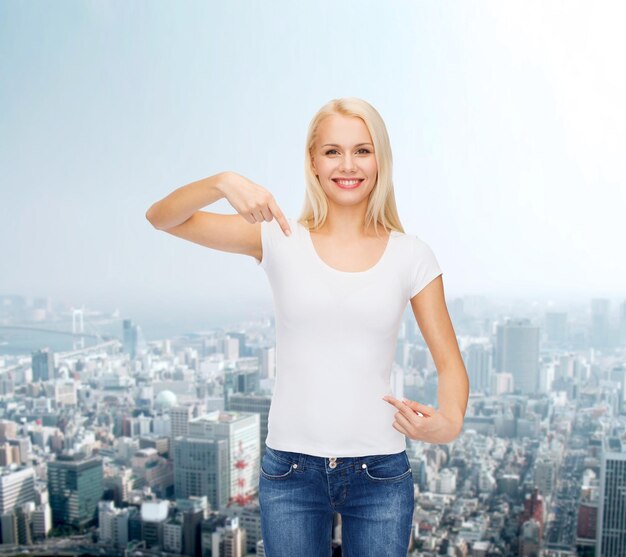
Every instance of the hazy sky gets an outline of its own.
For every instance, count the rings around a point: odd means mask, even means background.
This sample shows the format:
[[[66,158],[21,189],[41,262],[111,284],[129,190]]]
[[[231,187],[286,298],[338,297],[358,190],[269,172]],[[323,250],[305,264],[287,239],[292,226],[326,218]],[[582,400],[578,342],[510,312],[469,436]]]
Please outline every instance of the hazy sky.
[[[153,229],[144,217],[148,206],[179,186],[224,170],[235,170],[272,191],[285,214],[297,218],[303,201],[303,146],[308,122],[319,107],[332,98],[357,95],[373,104],[386,121],[393,149],[396,198],[405,231],[419,235],[432,246],[443,269],[447,297],[468,294],[527,296],[625,296],[626,112],[624,9],[618,2],[514,2],[318,1],[136,2],[118,1],[12,2],[0,1],[0,218],[0,293],[53,297],[131,312],[144,305],[158,311],[203,311],[233,302],[253,305],[271,300],[267,278],[251,257],[213,251]],[[205,210],[233,213],[234,209],[224,200]]]

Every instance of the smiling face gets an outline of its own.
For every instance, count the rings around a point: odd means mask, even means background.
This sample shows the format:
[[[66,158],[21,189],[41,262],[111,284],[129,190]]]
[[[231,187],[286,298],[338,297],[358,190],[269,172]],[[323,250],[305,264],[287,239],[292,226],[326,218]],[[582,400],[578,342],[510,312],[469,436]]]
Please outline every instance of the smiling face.
[[[371,137],[367,127],[361,118],[334,114],[325,118],[320,124],[312,153],[312,166],[330,203],[345,206],[362,203],[367,204],[367,200],[376,183],[377,177],[377,164]]]

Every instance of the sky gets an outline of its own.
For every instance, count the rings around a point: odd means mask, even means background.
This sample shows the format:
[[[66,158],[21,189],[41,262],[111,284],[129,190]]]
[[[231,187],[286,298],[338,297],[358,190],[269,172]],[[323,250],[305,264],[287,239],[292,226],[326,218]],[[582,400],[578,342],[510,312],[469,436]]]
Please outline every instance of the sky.
[[[137,312],[207,314],[235,306],[254,309],[271,303],[271,290],[262,269],[248,256],[211,250],[154,229],[144,217],[149,206],[181,185],[231,169],[270,189],[285,214],[297,219],[304,200],[304,142],[310,118],[333,97],[356,96],[369,101],[383,117],[391,140],[396,201],[404,229],[428,242],[441,264],[447,298],[468,295],[563,298],[626,297],[626,261],[623,244],[626,233],[626,80],[622,57],[626,44],[622,29],[626,8],[618,2],[542,2],[355,1],[302,3],[283,1],[176,2],[74,1],[0,1],[0,293],[45,296],[129,314]],[[202,209],[234,214],[226,199]]]

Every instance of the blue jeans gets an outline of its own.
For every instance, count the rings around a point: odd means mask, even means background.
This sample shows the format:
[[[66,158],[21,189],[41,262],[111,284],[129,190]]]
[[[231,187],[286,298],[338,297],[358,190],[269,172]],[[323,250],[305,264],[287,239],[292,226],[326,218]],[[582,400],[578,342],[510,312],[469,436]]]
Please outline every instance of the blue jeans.
[[[392,454],[355,457],[336,457],[335,461],[328,458],[274,449],[267,446],[261,461],[259,480],[259,495],[261,530],[267,557],[331,557],[333,513],[339,512],[341,516],[342,557],[407,557],[414,507],[413,477],[406,451]]]

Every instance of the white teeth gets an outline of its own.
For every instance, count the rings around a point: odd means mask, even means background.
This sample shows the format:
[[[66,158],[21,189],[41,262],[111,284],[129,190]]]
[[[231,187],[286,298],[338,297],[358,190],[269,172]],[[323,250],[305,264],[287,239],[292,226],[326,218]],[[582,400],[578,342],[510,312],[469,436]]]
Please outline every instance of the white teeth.
[[[361,181],[359,180],[335,180],[339,183],[343,185],[354,185]]]

